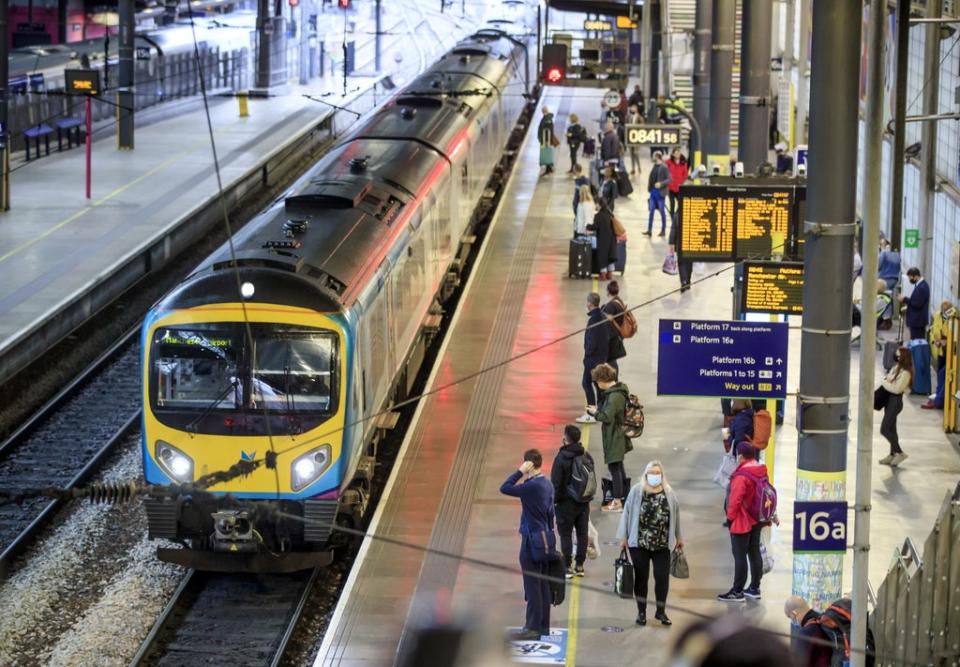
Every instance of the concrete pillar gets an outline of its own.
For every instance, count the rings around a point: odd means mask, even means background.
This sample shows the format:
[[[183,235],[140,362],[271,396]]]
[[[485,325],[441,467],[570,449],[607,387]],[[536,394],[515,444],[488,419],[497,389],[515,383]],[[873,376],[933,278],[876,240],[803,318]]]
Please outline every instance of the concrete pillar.
[[[725,174],[729,172],[732,71],[734,54],[735,18],[735,0],[713,0],[712,15],[712,38],[710,68],[710,88],[709,115],[706,133],[706,149],[708,162],[715,162],[721,164],[721,173]]]
[[[918,265],[925,277],[932,272],[931,260],[936,170],[937,121],[923,121],[921,128],[920,177],[921,187],[919,203],[919,250]],[[923,71],[927,73],[922,93],[922,115],[934,115],[938,113],[941,40],[941,24],[931,22],[925,25]],[[927,0],[925,18],[936,19],[941,18],[941,2]]]
[[[741,55],[738,158],[744,165],[745,173],[754,173],[759,165],[767,161],[770,117],[770,61],[772,22],[772,0],[742,0]]]
[[[797,144],[807,144],[807,127],[809,92],[809,80],[808,73],[811,15],[811,0],[800,0],[800,19],[798,69],[798,82],[796,104],[796,128],[795,135]]]
[[[903,195],[905,136],[906,130],[905,125],[908,77],[910,0],[897,0],[897,16],[895,94],[894,127],[894,142],[892,154],[892,176],[890,214],[890,234],[889,239],[893,250],[900,251],[902,242]]]
[[[693,110],[695,119],[701,128],[709,128],[710,71],[712,36],[712,0],[702,0],[696,3],[694,53],[693,84]],[[693,167],[703,162],[703,157],[691,156]],[[706,146],[701,136],[700,146]]]
[[[117,128],[118,148],[129,150],[134,148],[134,82],[135,73],[134,50],[135,26],[135,5],[134,0],[119,0],[118,88],[116,93],[117,115],[118,119]]]

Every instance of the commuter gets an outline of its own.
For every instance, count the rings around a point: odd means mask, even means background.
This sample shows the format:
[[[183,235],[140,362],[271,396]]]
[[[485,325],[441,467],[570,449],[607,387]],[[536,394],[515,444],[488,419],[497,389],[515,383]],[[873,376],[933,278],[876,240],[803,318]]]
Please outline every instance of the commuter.
[[[910,349],[901,346],[896,353],[896,363],[884,377],[881,382],[882,391],[878,388],[878,394],[882,395],[886,392],[885,400],[877,398],[875,393],[875,409],[882,409],[884,413],[882,419],[880,431],[890,444],[890,454],[879,460],[880,464],[896,467],[909,456],[901,450],[897,429],[897,418],[903,407],[903,394],[910,389],[914,373],[913,358]]]
[[[619,186],[616,177],[615,171],[613,165],[608,165],[603,168],[603,179],[600,186],[599,193],[599,200],[605,201],[607,206],[611,213],[614,211],[616,198],[619,196]]]
[[[939,313],[935,316],[930,332],[930,343],[937,372],[937,390],[935,396],[920,406],[924,409],[943,409],[944,405],[947,339],[950,334],[951,321],[957,317],[957,312],[950,301],[943,301]]]
[[[878,277],[886,282],[888,290],[893,290],[900,280],[901,264],[900,254],[892,249],[888,240],[884,239],[881,243],[881,247],[878,262]]]
[[[537,135],[540,146],[540,165],[545,167],[544,175],[554,172],[554,147],[559,144],[554,132],[554,116],[547,106],[542,107],[542,117],[538,127]]]
[[[613,272],[616,268],[617,252],[617,246],[616,219],[605,198],[601,197],[597,202],[598,208],[594,215],[592,224],[588,225],[587,229],[595,233],[596,242],[595,249],[600,281],[611,280]],[[606,356],[602,361],[607,361]]]
[[[639,85],[635,85],[635,87],[628,99],[628,106],[635,106],[640,114],[642,115],[645,109],[644,96],[642,91]]]
[[[581,472],[585,470],[593,476],[595,468],[593,458],[584,448],[581,443],[581,430],[574,425],[567,425],[564,430],[563,443],[552,464],[551,475],[556,506],[557,525],[566,571],[567,578],[584,576],[584,565],[589,541],[588,534],[590,518],[590,502],[593,497],[584,499],[578,484],[574,477],[574,469],[575,463]],[[572,538],[576,531],[576,555],[574,560]],[[596,485],[594,476],[593,481],[594,490]]]
[[[628,548],[634,569],[634,592],[638,608],[636,624],[642,626],[646,624],[646,616],[649,570],[652,562],[656,606],[655,619],[667,626],[672,624],[665,611],[669,584],[671,555],[675,549],[682,549],[683,543],[677,498],[667,480],[660,462],[655,460],[647,463],[642,480],[631,488],[625,503],[618,527],[617,536],[622,549]]]
[[[590,293],[587,298],[586,306],[588,315],[588,322],[584,334],[584,351],[582,385],[586,399],[586,412],[575,420],[580,423],[596,423],[593,413],[596,409],[598,404],[598,394],[590,372],[597,366],[606,362],[609,351],[609,339],[610,327],[605,325],[605,318],[600,308],[600,296],[596,293]]]
[[[659,211],[661,218],[661,230],[659,236],[666,236],[666,216],[665,205],[666,195],[671,179],[670,173],[667,167],[663,164],[662,153],[655,151],[653,157],[654,164],[648,178],[648,185],[649,199],[648,203],[649,213],[648,228],[644,235],[652,237],[652,229],[655,211]]]
[[[677,258],[677,270],[681,286],[680,291],[682,293],[691,289],[691,285],[693,262],[684,258]],[[670,235],[668,240],[669,244],[668,248],[668,252],[675,255],[679,244],[678,233],[678,228],[676,216],[672,216],[672,221]]]
[[[575,224],[575,236],[581,236],[587,234],[587,229],[595,214],[596,207],[589,184],[585,184],[578,187],[578,201],[576,209]]]
[[[626,352],[620,327],[623,323],[623,313],[627,308],[619,296],[619,283],[612,279],[607,285],[608,302],[602,308],[603,313],[610,321],[610,351],[607,362],[611,366],[619,373],[618,359],[625,357]]]
[[[619,92],[620,98],[616,110],[621,126],[626,119],[629,104],[625,89],[620,87]]]
[[[907,272],[908,281],[914,286],[909,299],[902,294],[898,296],[900,302],[906,306],[906,324],[909,329],[911,340],[925,339],[927,326],[929,321],[929,311],[930,289],[918,268],[912,267]]]
[[[603,511],[618,512],[623,510],[622,500],[625,496],[626,476],[623,462],[627,452],[632,450],[632,444],[623,429],[629,392],[626,385],[617,381],[617,374],[614,368],[604,362],[593,369],[591,376],[602,392],[601,408],[593,410],[595,419],[602,424],[602,434],[604,461],[611,475],[613,501],[602,509]]]
[[[522,572],[524,594],[526,602],[526,619],[523,629],[511,638],[517,640],[536,640],[550,633],[550,609],[553,598],[549,581],[546,577],[548,570],[547,563],[534,560],[531,542],[536,539],[538,544],[541,534],[554,535],[554,487],[541,473],[542,457],[537,449],[529,449],[524,453],[522,465],[506,479],[500,488],[501,494],[521,498],[521,515],[519,529],[521,540],[519,559]]]
[[[878,328],[889,328],[890,320],[892,313],[892,298],[887,291],[886,282],[879,278],[876,282],[876,297],[874,303],[874,314],[877,319],[877,324]],[[858,298],[853,301],[852,320],[853,327],[861,327],[862,323],[862,307],[861,300]]]
[[[745,441],[749,442],[753,436],[753,423],[754,411],[750,402],[742,399],[734,399],[730,405],[730,409],[732,417],[728,431],[729,432],[724,441],[724,447],[727,452],[735,451],[735,446],[740,443]]]
[[[638,172],[643,173],[640,164],[639,149],[635,146],[629,146],[628,148],[630,159],[630,175],[635,176]],[[628,124],[639,124],[643,122],[643,118],[639,109],[635,104],[631,103],[628,110],[627,121]]]
[[[786,643],[772,633],[753,627],[740,615],[726,614],[716,618],[697,622],[684,630],[680,636],[667,663],[667,667],[792,667],[796,664]]]
[[[689,167],[686,158],[682,154],[679,148],[674,147],[666,163],[666,166],[670,175],[670,181],[668,186],[669,208],[671,216],[676,216],[678,205],[680,201],[680,195],[679,191],[680,187],[687,179],[689,175]]]
[[[796,634],[800,639],[798,646],[802,659],[798,663],[803,667],[830,667],[833,651],[829,645],[825,644],[829,639],[819,622],[820,613],[810,608],[806,600],[798,596],[791,596],[785,602],[784,611],[792,626],[797,628]]]
[[[760,586],[763,573],[760,546],[760,534],[762,526],[750,511],[757,484],[767,479],[768,473],[766,466],[758,461],[758,451],[748,442],[739,442],[736,446],[738,465],[731,477],[726,505],[726,514],[735,566],[733,586],[728,592],[718,595],[716,599],[726,602],[744,602],[746,598],[761,600]],[[750,573],[750,586],[744,589],[747,579],[748,562]]]
[[[575,215],[576,215],[578,208],[580,193],[580,187],[587,184],[591,189],[591,194],[593,194],[593,190],[588,177],[583,175],[582,166],[578,163],[573,166],[574,184],[573,209]]]
[[[577,159],[577,152],[587,137],[586,131],[579,123],[578,115],[571,113],[569,119],[569,124],[566,131],[566,139],[569,150],[571,165],[571,169],[566,173],[574,173],[574,167],[578,164]]]
[[[601,159],[605,165],[611,163],[618,163],[622,156],[622,146],[616,130],[615,124],[613,120],[607,120],[601,142],[600,151],[600,155]]]
[[[786,153],[787,145],[781,142],[775,145],[776,163],[775,170],[777,174],[792,174],[793,170],[793,157],[787,154]]]

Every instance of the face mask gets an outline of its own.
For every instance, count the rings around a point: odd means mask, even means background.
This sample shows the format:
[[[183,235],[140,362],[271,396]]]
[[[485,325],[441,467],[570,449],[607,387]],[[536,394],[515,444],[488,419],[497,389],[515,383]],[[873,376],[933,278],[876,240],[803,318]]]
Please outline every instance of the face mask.
[[[656,474],[648,474],[647,477],[648,484],[652,487],[656,487],[660,486],[662,479],[662,475]]]

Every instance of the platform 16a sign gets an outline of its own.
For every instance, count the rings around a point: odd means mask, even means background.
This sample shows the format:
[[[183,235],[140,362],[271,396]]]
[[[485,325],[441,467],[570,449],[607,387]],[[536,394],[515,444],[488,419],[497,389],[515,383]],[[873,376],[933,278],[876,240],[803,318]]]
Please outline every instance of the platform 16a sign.
[[[793,530],[793,552],[845,552],[847,544],[847,503],[843,501],[798,501],[794,503]]]

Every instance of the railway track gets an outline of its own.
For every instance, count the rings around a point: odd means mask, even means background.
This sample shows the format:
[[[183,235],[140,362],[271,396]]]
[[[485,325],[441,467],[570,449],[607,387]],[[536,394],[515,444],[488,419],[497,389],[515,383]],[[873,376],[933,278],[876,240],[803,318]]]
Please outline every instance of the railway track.
[[[200,572],[189,570],[131,662],[131,666],[162,665],[184,666],[218,664],[256,667],[281,664],[288,644],[321,569],[286,575],[243,575]]]
[[[113,450],[139,428],[140,412],[139,352],[138,329],[133,329],[104,352],[67,386],[45,404],[0,445],[0,489],[13,492],[26,488],[67,487],[82,484],[94,473]],[[43,525],[61,508],[63,502],[37,498],[21,503],[0,505],[0,577],[5,577],[11,563],[29,544]]]

